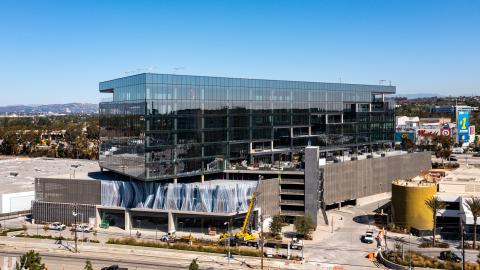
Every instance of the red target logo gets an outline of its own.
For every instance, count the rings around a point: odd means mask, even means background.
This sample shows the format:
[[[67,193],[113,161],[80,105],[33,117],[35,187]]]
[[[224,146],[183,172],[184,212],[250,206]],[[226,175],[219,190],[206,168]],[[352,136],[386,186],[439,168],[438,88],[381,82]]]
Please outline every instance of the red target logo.
[[[442,129],[441,131],[441,135],[444,136],[451,136],[451,133],[450,129]]]

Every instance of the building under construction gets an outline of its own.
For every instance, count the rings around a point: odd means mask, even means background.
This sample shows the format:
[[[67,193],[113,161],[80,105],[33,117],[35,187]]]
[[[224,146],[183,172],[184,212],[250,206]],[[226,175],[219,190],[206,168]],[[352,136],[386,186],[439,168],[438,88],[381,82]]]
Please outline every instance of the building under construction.
[[[164,226],[169,230],[181,230],[186,226],[204,231],[209,227],[224,227],[224,220],[231,220],[234,226],[240,224],[253,192],[259,193],[252,224],[256,227],[258,215],[271,216],[279,214],[290,220],[296,216],[310,215],[315,222],[326,222],[324,213],[329,207],[344,204],[364,203],[381,198],[391,191],[391,180],[398,178],[414,177],[421,170],[430,169],[430,153],[404,153],[391,151],[394,139],[394,104],[385,99],[386,95],[395,93],[395,86],[244,79],[157,74],[140,74],[100,83],[100,92],[111,97],[109,101],[100,103],[100,171],[71,179],[60,177],[36,179],[36,199],[33,205],[33,215],[37,222],[63,221],[68,223],[72,221],[71,208],[76,203],[85,219],[98,225],[106,223],[128,229]]]

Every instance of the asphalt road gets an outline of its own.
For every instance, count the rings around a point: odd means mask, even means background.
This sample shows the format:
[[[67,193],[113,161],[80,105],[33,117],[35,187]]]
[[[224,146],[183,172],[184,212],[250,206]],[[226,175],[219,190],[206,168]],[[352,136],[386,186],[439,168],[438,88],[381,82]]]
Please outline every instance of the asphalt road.
[[[366,258],[369,252],[373,252],[376,248],[375,244],[365,244],[360,241],[361,237],[369,228],[374,228],[368,224],[370,219],[368,214],[378,207],[378,202],[360,207],[346,207],[339,210],[333,210],[336,217],[340,216],[342,220],[342,226],[334,231],[328,238],[317,241],[307,242],[305,246],[305,255],[308,264],[315,265],[320,265],[323,263],[328,263],[342,266],[346,269],[369,269],[376,268],[373,263]]]
[[[107,266],[116,265],[130,269],[146,270],[163,269],[173,269],[181,267],[186,268],[186,266],[177,264],[173,264],[168,262],[160,263],[146,263],[138,260],[124,259],[120,260],[98,259],[91,259],[92,265],[94,269],[100,269]],[[80,257],[65,257],[64,255],[60,255],[45,253],[46,254],[41,254],[42,258],[42,262],[46,264],[49,270],[83,270],[86,262],[86,258]],[[3,258],[14,257],[18,259],[24,252],[0,252],[0,257],[3,262]]]

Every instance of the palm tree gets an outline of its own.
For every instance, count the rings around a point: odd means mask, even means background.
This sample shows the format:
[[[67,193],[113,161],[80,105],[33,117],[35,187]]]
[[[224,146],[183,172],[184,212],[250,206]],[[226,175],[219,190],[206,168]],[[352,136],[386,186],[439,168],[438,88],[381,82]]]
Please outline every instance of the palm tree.
[[[426,200],[425,203],[428,208],[432,211],[433,217],[433,227],[432,231],[433,237],[433,241],[432,243],[434,248],[435,246],[436,224],[436,218],[438,211],[445,208],[447,204],[436,196],[432,196],[431,198]]]
[[[477,223],[477,219],[480,215],[480,197],[474,197],[472,196],[471,198],[466,200],[466,203],[468,208],[472,213],[474,222],[473,227],[473,249],[476,249],[476,233]]]

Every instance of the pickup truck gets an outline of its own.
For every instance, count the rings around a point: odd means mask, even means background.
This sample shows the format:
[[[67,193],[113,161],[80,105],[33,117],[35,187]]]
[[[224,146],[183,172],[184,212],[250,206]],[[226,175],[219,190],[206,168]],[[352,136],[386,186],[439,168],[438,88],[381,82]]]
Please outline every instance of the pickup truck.
[[[302,250],[304,245],[303,241],[298,239],[299,238],[293,238],[290,244],[290,248],[293,249]]]
[[[373,230],[367,230],[365,234],[362,238],[362,242],[370,244],[374,242]]]

